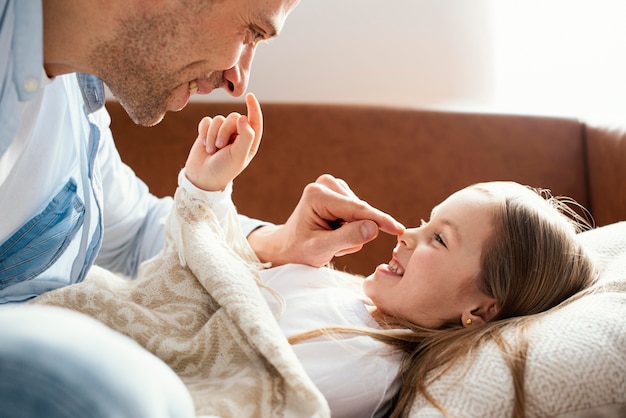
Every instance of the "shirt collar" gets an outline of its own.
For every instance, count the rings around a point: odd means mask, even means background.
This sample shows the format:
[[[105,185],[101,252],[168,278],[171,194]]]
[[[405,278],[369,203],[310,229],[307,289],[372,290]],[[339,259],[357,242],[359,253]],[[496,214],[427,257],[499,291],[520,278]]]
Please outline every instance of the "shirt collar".
[[[101,79],[93,75],[82,73],[78,73],[76,74],[85,104],[88,113],[92,113],[103,107],[105,103],[105,96],[104,85]]]

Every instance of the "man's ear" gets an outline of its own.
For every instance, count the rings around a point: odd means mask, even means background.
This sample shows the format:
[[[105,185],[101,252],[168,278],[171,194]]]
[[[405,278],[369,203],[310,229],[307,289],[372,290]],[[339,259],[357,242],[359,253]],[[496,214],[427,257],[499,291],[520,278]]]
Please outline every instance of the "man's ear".
[[[478,305],[474,305],[463,313],[461,318],[462,324],[465,327],[473,325],[482,324],[489,322],[499,313],[499,306],[496,300],[485,296]]]

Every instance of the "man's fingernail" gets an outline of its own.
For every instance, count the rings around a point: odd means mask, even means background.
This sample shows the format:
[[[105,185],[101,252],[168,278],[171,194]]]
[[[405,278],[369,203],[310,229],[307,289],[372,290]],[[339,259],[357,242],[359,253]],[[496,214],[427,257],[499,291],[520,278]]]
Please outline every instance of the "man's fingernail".
[[[376,236],[378,229],[377,225],[373,222],[363,222],[361,226],[361,229],[362,235],[365,240],[368,240]]]

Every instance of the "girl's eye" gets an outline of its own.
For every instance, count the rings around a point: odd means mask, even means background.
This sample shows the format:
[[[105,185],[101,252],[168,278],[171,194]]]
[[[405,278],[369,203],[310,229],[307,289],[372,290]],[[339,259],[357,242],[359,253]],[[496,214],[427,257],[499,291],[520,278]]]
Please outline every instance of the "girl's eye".
[[[446,249],[447,247],[447,246],[443,239],[441,235],[437,233],[434,233],[433,236],[434,240],[445,247]],[[423,219],[420,219],[421,223],[420,227],[423,227],[429,223]]]
[[[447,246],[442,238],[440,234],[436,233],[434,235],[435,240],[446,248],[447,248]]]

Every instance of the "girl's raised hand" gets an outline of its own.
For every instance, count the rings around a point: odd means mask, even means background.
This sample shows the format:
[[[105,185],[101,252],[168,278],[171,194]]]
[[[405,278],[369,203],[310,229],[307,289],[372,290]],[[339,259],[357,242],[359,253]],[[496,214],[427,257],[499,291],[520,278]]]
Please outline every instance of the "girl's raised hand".
[[[192,147],[185,166],[185,173],[188,179],[198,188],[209,191],[220,191],[225,189],[228,184],[245,169],[256,154],[262,137],[263,123],[261,108],[259,103],[253,94],[249,92],[246,96],[246,103],[248,116],[232,113],[225,117],[220,115],[213,118],[206,117],[201,120],[198,126],[198,136]]]

